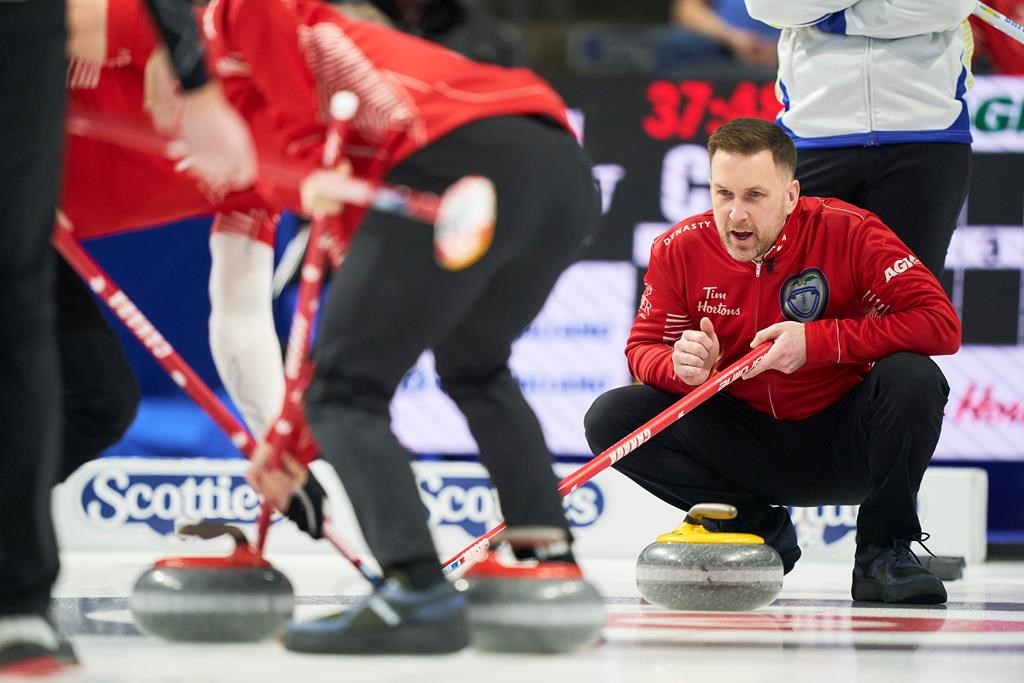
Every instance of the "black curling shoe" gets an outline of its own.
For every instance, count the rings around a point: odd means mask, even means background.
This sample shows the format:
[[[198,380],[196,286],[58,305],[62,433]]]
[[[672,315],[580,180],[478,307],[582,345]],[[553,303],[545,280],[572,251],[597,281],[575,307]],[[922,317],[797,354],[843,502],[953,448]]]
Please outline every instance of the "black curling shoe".
[[[888,546],[878,546],[858,543],[853,573],[852,600],[902,604],[944,604],[947,600],[947,594],[942,581],[924,567],[910,547],[911,543],[925,541],[926,537],[895,539]]]
[[[467,624],[467,597],[446,580],[428,588],[417,590],[407,587],[396,578],[390,578],[374,592],[351,608],[336,615],[291,625],[284,638],[284,646],[291,651],[330,654],[441,654],[455,652],[467,646],[469,640]]]

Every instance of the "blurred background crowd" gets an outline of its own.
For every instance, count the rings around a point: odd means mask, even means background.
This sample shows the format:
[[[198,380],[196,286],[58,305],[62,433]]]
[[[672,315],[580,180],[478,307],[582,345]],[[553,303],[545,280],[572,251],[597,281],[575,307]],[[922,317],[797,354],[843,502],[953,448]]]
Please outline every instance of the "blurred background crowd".
[[[643,74],[661,77],[692,74],[696,69],[707,75],[709,69],[739,70],[775,75],[777,30],[749,17],[743,0],[486,0],[348,0],[350,5],[362,5],[367,12],[380,11],[401,29],[445,45],[475,59],[504,65],[527,66],[545,73]],[[994,29],[972,18],[975,39],[974,72],[1024,75],[1024,47]],[[992,0],[986,4],[1024,24],[1024,0]]]

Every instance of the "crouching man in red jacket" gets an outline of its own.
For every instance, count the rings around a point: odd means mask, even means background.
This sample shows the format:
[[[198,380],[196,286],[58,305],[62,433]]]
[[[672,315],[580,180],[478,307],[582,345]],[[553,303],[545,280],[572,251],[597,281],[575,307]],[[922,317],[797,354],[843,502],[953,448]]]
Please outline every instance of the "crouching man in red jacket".
[[[953,307],[934,276],[875,215],[835,199],[800,197],[794,174],[797,152],[785,132],[770,122],[742,118],[723,125],[709,140],[713,210],[683,221],[658,237],[653,245],[640,306],[626,348],[629,368],[642,384],[615,389],[599,397],[585,417],[587,439],[597,454],[754,347],[772,339],[775,343],[761,363],[721,393],[616,464],[618,470],[661,499],[683,510],[702,502],[733,503],[740,514],[731,522],[704,522],[717,528],[756,533],[778,550],[788,573],[801,554],[785,505],[860,504],[852,599],[896,603],[944,603],[947,596],[942,582],[920,565],[909,544],[923,539],[914,499],[939,437],[949,385],[929,356],[955,353],[962,331]]]

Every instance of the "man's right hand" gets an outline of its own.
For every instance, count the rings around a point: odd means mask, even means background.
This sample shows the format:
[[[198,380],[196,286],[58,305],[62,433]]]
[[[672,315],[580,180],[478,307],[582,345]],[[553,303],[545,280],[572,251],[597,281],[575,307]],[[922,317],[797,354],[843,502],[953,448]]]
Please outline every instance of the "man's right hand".
[[[249,467],[245,475],[246,480],[258,494],[262,495],[277,512],[287,513],[296,492],[304,487],[309,477],[308,467],[297,461],[288,453],[282,453],[278,466],[271,466],[272,445],[265,441],[258,445],[251,457]]]
[[[187,170],[212,187],[230,190],[240,190],[251,186],[256,178],[257,164],[253,141],[247,124],[224,97],[217,82],[212,81],[199,88],[184,94],[181,118],[181,136],[188,148],[188,156],[178,164],[179,170]]]
[[[304,214],[311,219],[341,214],[345,204],[336,199],[336,188],[339,182],[343,182],[352,175],[352,165],[347,159],[343,159],[335,169],[320,169],[313,172],[304,180],[300,188],[301,207]]]
[[[721,351],[719,340],[709,318],[705,317],[700,320],[700,330],[685,330],[673,346],[672,360],[675,373],[680,380],[689,385],[699,385],[707,380],[719,358]]]
[[[308,478],[302,487],[295,492],[285,513],[288,518],[292,521],[303,531],[315,539],[321,538],[323,533],[323,525],[325,517],[325,507],[327,503],[327,494],[310,469]]]

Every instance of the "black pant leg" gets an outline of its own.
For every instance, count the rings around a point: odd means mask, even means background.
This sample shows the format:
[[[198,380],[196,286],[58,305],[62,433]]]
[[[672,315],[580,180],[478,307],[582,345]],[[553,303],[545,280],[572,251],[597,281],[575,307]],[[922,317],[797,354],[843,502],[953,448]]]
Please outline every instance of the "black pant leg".
[[[941,273],[952,235],[969,189],[972,169],[972,153],[970,145],[947,143],[914,143],[871,147],[799,150],[796,175],[801,184],[801,194],[837,198],[875,213],[937,277]]]
[[[832,149],[798,149],[798,160],[795,175],[800,184],[800,195],[805,196],[834,197],[853,204],[865,181],[863,164],[862,147]]]
[[[140,399],[141,391],[120,342],[103,317],[94,299],[82,280],[67,263],[60,259],[57,271],[58,342],[63,388],[64,424],[61,461],[57,479],[63,481],[79,467],[119,440],[133,421]]]
[[[862,504],[858,524],[860,536],[880,546],[892,539],[911,537],[921,532],[916,510],[916,494],[939,437],[948,387],[938,367],[927,357],[902,352],[880,360],[864,381],[836,403],[808,419],[778,422],[726,394],[715,396],[615,464],[615,468],[664,501],[684,510],[700,502],[728,502],[738,507],[740,525],[754,525],[769,504],[807,506],[830,504]],[[640,384],[612,390],[599,397],[585,418],[587,439],[595,454],[601,452],[680,398]]]
[[[54,314],[54,257],[49,245],[59,184],[66,68],[63,0],[34,0],[21,3],[0,3],[0,292],[0,421],[0,614],[45,612],[59,565],[50,512],[50,491],[54,481],[60,441],[60,390]]]
[[[862,384],[856,388],[856,410],[864,438],[859,439],[866,451],[870,473],[870,491],[862,503],[858,518],[858,538],[874,545],[885,545],[894,538],[911,538],[921,532],[916,506],[916,498],[922,479],[939,439],[949,387],[940,369],[930,358],[908,353],[898,353],[880,360]]]
[[[386,571],[400,564],[438,559],[427,524],[427,517],[410,464],[412,455],[392,433],[389,404],[403,376],[422,353],[472,305],[477,292],[487,281],[487,269],[474,267],[457,273],[444,272],[434,264],[431,229],[394,215],[370,213],[350,244],[344,263],[332,277],[330,291],[324,303],[314,350],[315,372],[305,400],[307,419],[325,458],[337,470],[369,548]],[[444,189],[421,184],[417,187],[438,192]]]
[[[499,493],[503,516],[509,526],[556,526],[568,530],[549,451],[539,423],[508,366],[512,342],[539,313],[559,277],[578,252],[581,242],[598,220],[600,207],[589,162],[574,140],[563,132],[541,128],[532,121],[539,159],[534,160],[559,180],[556,192],[541,192],[536,188],[504,189],[508,203],[542,209],[540,217],[533,219],[514,208],[511,222],[521,234],[516,255],[491,279],[479,300],[459,325],[434,346],[436,368],[444,391],[457,403],[478,446],[480,458]]]
[[[734,504],[738,508],[737,529],[755,528],[769,505],[813,506],[827,504],[859,504],[871,490],[864,435],[866,430],[857,407],[857,389],[811,418],[795,421],[777,421],[725,393],[711,398],[613,466],[660,499],[684,510],[697,503],[720,502]],[[679,397],[640,384],[612,390],[599,397],[585,418],[587,439],[594,453],[601,452],[674,403]]]
[[[870,163],[866,183],[853,203],[876,213],[927,267],[938,277],[942,273],[948,248],[970,185],[973,158],[970,144],[929,143],[886,146],[869,149]]]
[[[592,207],[579,216],[577,195],[593,198],[589,170],[567,133],[526,117],[483,120],[462,128],[416,154],[393,171],[388,180],[438,192],[468,172],[487,176],[495,182],[498,196],[498,220],[492,247],[478,263],[460,272],[445,272],[434,263],[430,228],[393,216],[370,213],[354,238],[344,265],[334,276],[316,347],[316,375],[307,395],[307,416],[327,459],[338,469],[371,550],[385,568],[436,557],[416,483],[409,466],[410,455],[391,433],[388,405],[400,379],[424,349],[438,346],[447,387],[466,410],[486,464],[504,463],[514,456],[525,458],[520,465],[551,491],[548,501],[557,503],[549,457],[533,418],[502,361],[514,338],[529,321],[526,312],[541,302],[557,271],[567,264],[595,211]],[[491,454],[499,437],[510,428],[495,423],[499,414],[520,422],[530,454]],[[501,325],[486,326],[482,308],[490,303],[513,302]],[[465,360],[446,350],[472,345]],[[536,283],[528,281],[533,262],[538,264]],[[513,266],[524,275],[521,281],[507,274]],[[526,282],[522,300],[513,287]],[[468,405],[477,400],[495,402],[490,406]],[[502,491],[503,505],[516,504]],[[487,316],[500,316],[502,311],[488,311]]]
[[[726,503],[736,506],[739,514],[738,523],[754,528],[776,497],[765,489],[757,490],[749,483],[771,468],[775,458],[765,437],[771,437],[770,428],[754,432],[743,417],[749,417],[764,426],[771,420],[726,395],[717,395],[614,464],[614,468],[663,501],[684,511],[699,503]],[[681,397],[643,385],[631,385],[609,391],[599,397],[585,415],[586,438],[594,454],[599,454],[677,401]]]

